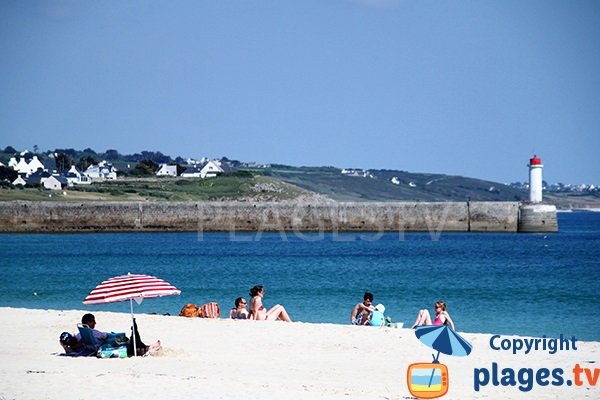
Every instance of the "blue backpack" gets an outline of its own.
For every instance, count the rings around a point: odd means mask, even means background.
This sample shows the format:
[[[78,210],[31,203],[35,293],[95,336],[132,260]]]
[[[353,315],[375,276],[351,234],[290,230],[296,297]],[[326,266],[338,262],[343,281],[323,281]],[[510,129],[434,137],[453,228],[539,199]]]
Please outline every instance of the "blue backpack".
[[[383,312],[376,310],[372,312],[370,321],[370,325],[376,327],[380,327],[384,325],[385,323],[385,318]]]

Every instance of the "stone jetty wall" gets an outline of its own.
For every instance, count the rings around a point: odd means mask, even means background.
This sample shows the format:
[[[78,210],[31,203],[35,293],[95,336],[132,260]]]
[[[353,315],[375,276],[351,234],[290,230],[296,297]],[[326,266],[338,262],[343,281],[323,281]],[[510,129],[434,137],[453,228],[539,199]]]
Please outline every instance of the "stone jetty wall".
[[[78,232],[159,231],[244,231],[256,232],[307,231],[390,231],[409,232],[413,231],[436,232],[448,231],[465,232],[517,232],[519,228],[519,202],[444,202],[436,203],[414,202],[340,203],[331,202],[317,203],[303,202],[293,203],[211,202],[46,202],[11,201],[0,203],[0,232]],[[529,231],[535,231],[535,227],[529,226]]]

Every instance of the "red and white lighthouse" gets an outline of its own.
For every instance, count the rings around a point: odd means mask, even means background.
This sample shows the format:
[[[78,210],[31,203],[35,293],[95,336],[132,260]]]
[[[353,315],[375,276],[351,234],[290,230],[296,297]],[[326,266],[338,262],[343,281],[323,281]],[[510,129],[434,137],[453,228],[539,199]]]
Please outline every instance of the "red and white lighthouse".
[[[542,169],[543,167],[541,158],[540,158],[535,155],[531,159],[528,165],[529,169],[529,198],[530,202],[534,203],[538,203],[542,202]]]

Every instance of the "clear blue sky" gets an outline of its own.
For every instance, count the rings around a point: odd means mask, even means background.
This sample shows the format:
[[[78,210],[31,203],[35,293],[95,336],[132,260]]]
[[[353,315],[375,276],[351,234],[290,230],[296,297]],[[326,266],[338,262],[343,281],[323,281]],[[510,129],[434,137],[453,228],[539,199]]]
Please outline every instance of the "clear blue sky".
[[[160,151],[173,157],[227,157],[240,160],[305,165],[395,169],[463,175],[502,182],[527,181],[527,160],[535,151],[544,161],[544,179],[553,182],[600,184],[600,1],[500,1],[326,0],[280,1],[0,1],[0,146],[11,145],[20,149],[91,148],[99,152],[114,148],[125,154],[145,150]]]

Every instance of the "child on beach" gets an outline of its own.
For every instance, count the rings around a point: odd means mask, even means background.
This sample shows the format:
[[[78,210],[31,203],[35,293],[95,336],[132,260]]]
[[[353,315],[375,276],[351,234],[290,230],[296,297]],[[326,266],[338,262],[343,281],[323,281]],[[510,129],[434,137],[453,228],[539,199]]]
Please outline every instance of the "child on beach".
[[[250,315],[252,319],[259,320],[281,320],[287,322],[292,322],[286,310],[282,305],[278,304],[267,310],[265,308],[262,303],[262,299],[264,295],[265,291],[262,285],[256,285],[250,289],[249,293],[251,297],[250,306]]]
[[[446,310],[446,303],[442,301],[436,301],[435,306],[436,317],[432,322],[429,311],[427,309],[423,309],[419,311],[415,322],[412,327],[414,329],[418,326],[434,325],[435,326],[449,325],[452,330],[454,330],[454,324],[450,316]]]

